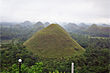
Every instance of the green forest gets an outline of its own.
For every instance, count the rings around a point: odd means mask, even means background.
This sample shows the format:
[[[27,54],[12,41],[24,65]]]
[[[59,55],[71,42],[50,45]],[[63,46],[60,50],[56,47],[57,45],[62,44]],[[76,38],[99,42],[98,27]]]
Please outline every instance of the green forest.
[[[3,26],[0,30],[1,37],[0,44],[1,42],[0,49],[0,73],[19,73],[19,64],[18,59],[22,59],[21,68],[22,73],[71,73],[71,63],[74,62],[75,66],[75,73],[109,73],[110,71],[110,41],[109,32],[103,31],[104,32],[100,31],[95,32],[92,30],[96,28],[92,28],[93,26],[89,27],[92,29],[82,30],[78,30],[76,33],[75,31],[69,32],[67,33],[65,29],[63,30],[58,30],[57,29],[58,28],[52,27],[52,29],[47,29],[48,27],[42,27],[42,30],[41,27],[37,28],[29,27],[31,28],[25,28],[21,29],[21,27],[12,28]],[[68,44],[71,46],[65,46],[68,42],[71,43],[70,39],[75,40],[75,42],[73,40],[72,42],[77,43],[78,43],[78,46],[80,46],[85,49],[84,52],[77,52],[75,55],[73,51],[73,55],[69,56],[65,56],[65,55],[58,57],[47,57],[39,55],[38,52],[38,50],[36,54],[32,51],[34,49],[29,50],[29,47],[27,47],[27,45],[24,45],[24,42],[30,38],[31,36],[37,32],[39,32],[36,36],[38,38],[44,36],[46,36],[46,38],[51,38],[47,36],[53,36],[53,32],[56,33],[62,32],[60,33],[65,33],[65,35],[64,34],[54,34],[55,38],[56,36],[55,40],[51,39],[53,43],[54,41],[56,44],[58,39],[58,41],[61,39],[61,41],[64,39],[68,39],[67,40],[65,43],[60,41],[60,44],[63,44],[64,47],[70,48],[72,47],[69,47],[74,45]],[[75,47],[71,49],[75,49],[76,51],[80,51],[80,47]],[[57,50],[60,55],[62,55],[62,52],[59,52],[59,50]],[[32,44],[30,46],[36,42],[32,41],[31,40]],[[49,48],[48,51],[50,51],[50,47],[49,45],[47,48]],[[63,39],[58,38],[61,35]],[[54,29],[55,28],[57,31],[54,31]],[[40,40],[38,42],[43,41],[40,39]],[[62,28],[58,26],[59,29]],[[44,29],[46,29],[47,30],[45,32]],[[41,48],[38,44],[39,48],[43,49]],[[69,37],[65,37],[63,36],[67,36]],[[62,48],[63,48],[62,46],[59,47]],[[56,48],[54,45],[55,49],[57,49]],[[52,53],[54,54],[53,50]],[[106,29],[105,26],[104,29]],[[57,37],[57,35],[59,35],[59,36]],[[35,47],[34,51],[36,49]],[[46,32],[49,31],[48,33]],[[46,33],[45,35],[43,34]],[[37,36],[40,35],[42,36]],[[41,43],[36,43],[39,44]],[[69,52],[71,53],[70,50]],[[44,52],[43,54],[45,55]],[[52,54],[47,54],[50,55]],[[35,37],[35,35],[33,36]],[[43,42],[45,42],[44,40]],[[50,44],[49,42],[48,44]],[[42,47],[44,48],[46,47]],[[102,27],[101,28],[102,30]],[[97,29],[98,31],[98,28]],[[108,28],[107,29],[108,31]],[[44,32],[41,32],[42,31]],[[91,32],[92,31],[94,32]],[[29,46],[29,43],[28,45]]]

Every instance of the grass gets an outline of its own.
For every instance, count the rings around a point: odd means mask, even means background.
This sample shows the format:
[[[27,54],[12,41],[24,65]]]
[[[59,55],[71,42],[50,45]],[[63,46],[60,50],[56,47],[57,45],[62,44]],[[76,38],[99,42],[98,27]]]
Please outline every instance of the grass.
[[[84,47],[83,49],[75,40],[71,38],[69,34],[60,26],[57,24],[51,24],[51,25],[45,28],[44,29],[37,32],[28,40],[23,44],[31,51],[35,54],[38,55],[45,57],[60,57],[71,56],[77,52],[81,53],[79,52],[84,51]]]

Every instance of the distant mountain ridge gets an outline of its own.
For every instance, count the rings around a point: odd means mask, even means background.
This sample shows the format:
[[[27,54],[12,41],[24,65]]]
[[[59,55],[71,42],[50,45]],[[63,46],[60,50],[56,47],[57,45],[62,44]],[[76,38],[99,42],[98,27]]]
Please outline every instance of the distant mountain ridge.
[[[104,27],[100,25],[101,26],[94,24],[92,25],[85,31],[88,32],[90,35],[95,36],[108,37],[110,36],[109,33],[110,35],[110,27]]]

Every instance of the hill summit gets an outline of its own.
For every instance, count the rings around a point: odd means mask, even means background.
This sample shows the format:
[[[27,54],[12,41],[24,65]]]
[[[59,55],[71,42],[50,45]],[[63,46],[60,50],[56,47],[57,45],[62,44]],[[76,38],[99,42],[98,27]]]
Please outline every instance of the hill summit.
[[[25,46],[35,54],[38,55],[45,57],[60,57],[71,56],[75,53],[77,52],[81,52],[85,50],[75,41],[75,40],[71,38],[69,34],[60,26],[57,24],[52,24],[47,27],[35,33],[30,39],[25,42],[24,43]]]

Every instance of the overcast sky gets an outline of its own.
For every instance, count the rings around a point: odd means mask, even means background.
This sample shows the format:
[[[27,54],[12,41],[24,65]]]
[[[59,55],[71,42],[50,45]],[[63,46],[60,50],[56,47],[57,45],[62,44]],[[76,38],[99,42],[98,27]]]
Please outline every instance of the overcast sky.
[[[110,23],[110,0],[0,0],[0,17],[1,21],[18,21],[16,22],[28,20],[33,21],[42,21],[46,22],[44,21],[55,22],[81,22],[98,23]]]

